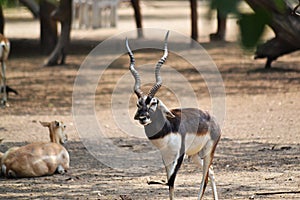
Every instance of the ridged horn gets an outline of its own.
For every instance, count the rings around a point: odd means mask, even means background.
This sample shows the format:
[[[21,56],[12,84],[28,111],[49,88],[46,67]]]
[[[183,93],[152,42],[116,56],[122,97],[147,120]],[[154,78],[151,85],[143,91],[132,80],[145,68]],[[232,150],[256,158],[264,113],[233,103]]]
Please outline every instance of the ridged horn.
[[[128,53],[128,54],[130,58],[130,64],[129,69],[135,80],[134,91],[138,98],[142,97],[143,95],[143,94],[140,88],[141,84],[140,76],[136,69],[135,68],[135,61],[134,56],[129,46],[128,39],[127,37],[126,40],[126,46]]]
[[[155,72],[156,83],[154,85],[151,89],[149,93],[148,94],[148,98],[153,98],[160,87],[161,87],[162,83],[162,79],[160,75],[160,70],[162,66],[165,62],[167,58],[168,55],[167,40],[168,42],[169,30],[166,34],[164,42],[164,53],[163,55],[156,65]]]

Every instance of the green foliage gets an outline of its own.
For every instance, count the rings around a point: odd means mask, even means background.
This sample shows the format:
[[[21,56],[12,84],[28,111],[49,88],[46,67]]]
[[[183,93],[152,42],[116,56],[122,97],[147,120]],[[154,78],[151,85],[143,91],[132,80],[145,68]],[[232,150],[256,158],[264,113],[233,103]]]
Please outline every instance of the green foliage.
[[[16,6],[17,1],[13,0],[0,0],[0,2],[1,6],[5,8],[8,7],[12,7]]]
[[[271,15],[267,12],[264,10],[260,10],[252,14],[241,14],[241,20],[240,18],[239,24],[241,32],[241,41],[243,46],[247,48],[252,48],[257,45],[258,42],[260,38],[263,34],[265,27],[270,21],[271,19]]]
[[[230,13],[234,14],[239,17],[239,22],[241,33],[241,41],[243,46],[247,48],[252,48],[256,46],[264,32],[265,26],[269,24],[271,20],[272,15],[262,8],[257,10],[252,14],[247,14],[241,13],[238,9],[238,5],[241,0],[211,0],[211,9],[216,9],[220,12],[225,16]],[[286,5],[285,0],[268,0],[271,5],[274,5],[275,12],[285,13],[286,9]]]
[[[23,5],[21,4],[17,4],[19,3],[18,0],[0,0],[0,4],[3,5],[1,6],[5,8],[10,7],[14,7],[18,5]],[[47,0],[47,1],[56,5],[60,4],[59,3],[59,0]],[[37,3],[41,2],[39,1],[45,1],[43,0],[33,0]]]
[[[273,0],[276,7],[279,12],[284,13],[286,5],[284,1],[285,0]]]
[[[239,14],[237,7],[240,0],[211,0],[211,4],[210,5],[211,9],[217,9],[225,16],[229,13]]]

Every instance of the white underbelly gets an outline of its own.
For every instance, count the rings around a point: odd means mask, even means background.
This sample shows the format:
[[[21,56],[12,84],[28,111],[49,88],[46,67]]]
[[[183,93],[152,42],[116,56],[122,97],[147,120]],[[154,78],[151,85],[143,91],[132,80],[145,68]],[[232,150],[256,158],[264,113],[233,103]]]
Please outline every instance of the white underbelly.
[[[190,156],[195,154],[199,152],[200,152],[210,139],[211,139],[209,134],[207,134],[202,136],[194,135],[196,134],[191,134],[187,133],[185,139],[185,150],[186,154]]]
[[[173,155],[180,152],[181,147],[181,135],[178,133],[171,133],[162,138],[151,140],[152,144],[156,146],[160,151],[165,153],[169,152],[169,154]],[[185,153],[190,156],[195,154],[201,151],[207,144],[210,139],[211,141],[210,135],[208,134],[201,136],[193,134],[187,133],[185,137]]]

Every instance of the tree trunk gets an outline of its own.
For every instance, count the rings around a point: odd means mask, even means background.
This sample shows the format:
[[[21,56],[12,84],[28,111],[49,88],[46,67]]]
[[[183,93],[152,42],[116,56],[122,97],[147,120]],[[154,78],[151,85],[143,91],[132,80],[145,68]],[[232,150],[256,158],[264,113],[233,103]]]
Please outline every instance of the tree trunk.
[[[19,0],[20,2],[30,10],[34,17],[34,18],[38,18],[39,16],[39,7],[37,3],[33,0]]]
[[[276,1],[262,0],[245,0],[255,12],[259,11],[262,9],[267,11],[273,15],[270,22],[268,25],[271,27],[275,34],[275,38],[272,39],[263,44],[258,46],[255,54],[255,58],[268,58],[266,63],[265,68],[270,68],[272,61],[276,60],[280,56],[287,54],[300,49],[300,17],[292,14],[293,9],[285,3],[284,8],[285,9],[281,9],[276,5]]]
[[[213,41],[224,41],[225,39],[226,27],[227,15],[222,13],[218,7],[217,12],[217,32],[212,34],[210,34],[210,40]]]
[[[193,38],[196,42],[198,39],[198,21],[197,4],[197,0],[190,0],[191,16],[191,34],[192,40]]]
[[[40,1],[40,25],[41,49],[43,54],[47,54],[47,55],[52,52],[55,47],[58,38],[57,33],[57,22],[51,18],[51,13],[57,8],[53,4],[49,2],[44,0],[45,1]]]
[[[137,31],[138,37],[138,38],[142,38],[143,37],[142,24],[142,18],[140,6],[140,0],[131,0],[131,3],[134,10],[135,16],[136,27],[138,28],[138,33]]]
[[[45,65],[47,66],[51,66],[59,64],[65,64],[66,50],[70,42],[70,37],[72,18],[72,0],[60,0],[60,3],[58,7],[52,14],[52,19],[60,22],[61,24],[61,32],[60,37],[53,52],[52,52]],[[60,58],[60,63],[59,61]]]
[[[3,12],[2,5],[0,5],[0,33],[3,34],[4,34],[4,24],[5,22]]]

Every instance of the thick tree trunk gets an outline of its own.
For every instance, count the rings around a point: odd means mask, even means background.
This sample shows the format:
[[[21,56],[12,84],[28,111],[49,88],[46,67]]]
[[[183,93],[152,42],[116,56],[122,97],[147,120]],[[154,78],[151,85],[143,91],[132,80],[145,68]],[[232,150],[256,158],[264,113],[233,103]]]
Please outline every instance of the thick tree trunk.
[[[190,0],[191,16],[191,34],[192,40],[193,38],[196,42],[198,39],[198,21],[197,4],[197,0]]]
[[[134,10],[135,16],[136,27],[138,28],[138,33],[137,31],[138,37],[138,38],[142,38],[143,37],[142,24],[142,18],[140,6],[140,0],[131,0],[131,3]]]
[[[218,10],[217,8],[217,32],[212,34],[210,34],[210,40],[213,41],[224,41],[225,39],[226,27],[227,15],[222,13],[219,8]]]
[[[300,17],[292,14],[293,9],[286,4],[285,5],[284,9],[280,9],[276,4],[275,1],[263,0],[245,0],[255,12],[259,11],[262,9],[267,11],[272,14],[271,22],[268,25],[271,27],[275,34],[275,38],[272,39],[261,45],[257,47],[256,55],[255,58],[267,58],[267,61],[265,67],[270,69],[272,61],[276,60],[280,56],[287,54],[300,49]]]
[[[56,6],[51,3],[47,1],[40,1],[40,29],[41,45],[41,49],[43,54],[47,54],[47,55],[52,52],[55,47],[58,38],[57,33],[57,21],[56,21],[51,18],[51,14],[56,8]]]
[[[0,5],[0,33],[3,34],[4,34],[4,23],[5,23],[2,7],[2,5]]]
[[[59,6],[52,14],[52,18],[57,21],[61,22],[61,32],[60,37],[53,52],[52,52],[45,65],[47,66],[51,66],[59,64],[64,64],[65,62],[66,50],[70,42],[71,23],[72,21],[72,0],[60,0],[60,2]],[[60,58],[60,63],[59,61]]]

